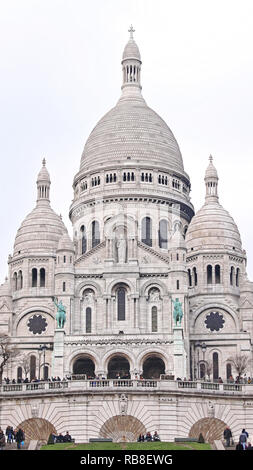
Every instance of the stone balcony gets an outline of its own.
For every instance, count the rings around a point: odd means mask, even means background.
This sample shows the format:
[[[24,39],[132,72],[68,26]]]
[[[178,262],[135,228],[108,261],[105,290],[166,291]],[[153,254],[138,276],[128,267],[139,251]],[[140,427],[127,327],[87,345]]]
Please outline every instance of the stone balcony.
[[[0,396],[3,398],[10,396],[23,394],[27,395],[48,394],[53,394],[61,392],[78,393],[115,391],[142,392],[154,391],[158,392],[181,393],[221,395],[239,395],[240,397],[253,395],[253,384],[210,383],[212,382],[188,381],[160,380],[143,379],[139,380],[97,379],[85,380],[71,380],[48,382],[38,382],[15,384],[3,384],[0,388]]]

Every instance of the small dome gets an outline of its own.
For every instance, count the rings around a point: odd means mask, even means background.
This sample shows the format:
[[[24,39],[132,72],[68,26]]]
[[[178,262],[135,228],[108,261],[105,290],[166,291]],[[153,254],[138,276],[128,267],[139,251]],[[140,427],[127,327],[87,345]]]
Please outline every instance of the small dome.
[[[8,279],[6,276],[4,283],[0,285],[0,297],[6,297],[11,296],[11,287]]]
[[[213,164],[213,159],[211,155],[210,154],[209,160],[210,162],[206,170],[205,177],[205,179],[213,179],[213,178],[218,180],[218,174],[216,169],[214,165]]]
[[[139,49],[135,41],[134,42],[133,34],[135,30],[134,29],[132,25],[131,25],[129,30],[130,36],[129,40],[124,49],[122,58],[122,62],[125,60],[135,59],[141,62],[141,58]]]
[[[210,156],[210,162],[205,174],[206,192],[205,204],[203,206],[192,219],[186,234],[186,242],[187,250],[202,250],[213,251],[216,249],[225,249],[242,251],[242,246],[240,234],[236,224],[228,212],[223,208],[219,202],[218,191],[218,173],[212,162],[212,157]]]
[[[25,218],[17,232],[14,245],[14,256],[23,253],[40,253],[56,251],[60,237],[66,231],[66,227],[62,221],[60,216],[55,213],[49,204],[47,205],[37,205],[29,215]]]
[[[42,168],[39,173],[37,180],[37,203],[35,208],[27,216],[22,223],[16,235],[14,246],[14,256],[25,254],[34,254],[55,253],[58,246],[59,239],[67,230],[60,216],[54,212],[50,205],[49,199],[50,177],[45,165],[45,160],[44,158]]]
[[[61,237],[59,240],[57,251],[61,251],[65,250],[74,252],[74,245],[68,233],[69,232],[65,232]]]
[[[134,39],[129,39],[129,40],[125,47],[123,52],[122,61],[124,60],[131,59],[137,59],[135,60],[141,61],[141,57],[139,49]]]
[[[205,249],[209,251],[222,248],[231,249],[242,251],[241,237],[238,229],[233,219],[227,211],[218,203],[212,202],[204,205],[196,214],[189,225],[186,235],[186,242],[187,250]]]
[[[46,181],[50,182],[50,176],[48,171],[45,165],[46,165],[46,161],[44,158],[42,162],[43,165],[38,175],[37,182],[37,183],[41,181]]]

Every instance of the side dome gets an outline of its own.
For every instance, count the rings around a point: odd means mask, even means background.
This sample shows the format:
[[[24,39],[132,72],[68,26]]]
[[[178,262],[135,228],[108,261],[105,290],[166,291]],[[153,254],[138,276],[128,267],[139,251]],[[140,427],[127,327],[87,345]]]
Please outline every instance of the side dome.
[[[67,231],[60,237],[58,244],[57,251],[69,251],[74,252],[74,245]]]
[[[56,251],[58,244],[60,238],[67,230],[60,216],[56,214],[50,205],[49,197],[50,191],[50,181],[49,174],[45,166],[45,160],[43,160],[43,167],[38,175],[37,184],[37,190],[38,194],[36,207],[25,218],[17,232],[14,244],[14,251],[13,256],[18,256],[23,254],[42,253],[49,252],[51,253]]]
[[[218,195],[218,174],[212,162],[212,158],[210,155],[210,162],[205,174],[206,192],[206,198],[205,203],[202,208],[198,211],[192,219],[189,225],[185,240],[186,242],[187,250],[202,250],[213,251],[217,249],[223,249],[234,250],[242,252],[242,246],[240,234],[237,226],[234,220],[228,212],[220,205]]]

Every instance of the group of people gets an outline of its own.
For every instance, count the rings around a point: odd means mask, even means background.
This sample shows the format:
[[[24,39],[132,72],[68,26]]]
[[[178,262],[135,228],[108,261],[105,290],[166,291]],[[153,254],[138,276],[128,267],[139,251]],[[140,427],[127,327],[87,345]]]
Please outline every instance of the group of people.
[[[245,428],[243,428],[239,437],[239,440],[236,446],[236,450],[253,450],[253,446],[251,446],[251,444],[248,440],[249,435]],[[229,427],[226,427],[223,434],[224,438],[226,442],[226,447],[228,447],[231,445],[233,445],[233,438],[231,430]]]
[[[12,380],[7,377],[5,377],[4,380],[5,384],[14,384],[27,383],[46,382],[64,381],[69,380],[69,378],[65,378],[61,379],[60,377],[53,377],[45,379],[40,379],[36,378],[36,377],[30,380],[29,380],[27,376],[25,379],[19,378],[17,380],[13,379]]]
[[[67,431],[65,435],[61,435],[63,434],[61,433],[58,435],[52,434],[52,436],[54,443],[59,443],[72,442],[73,440],[70,434],[69,435],[69,431]]]
[[[3,450],[7,441],[7,444],[12,444],[10,443],[16,442],[17,444],[17,449],[21,449],[21,446],[25,445],[24,444],[25,438],[25,434],[22,428],[19,427],[18,429],[14,430],[12,426],[7,426],[5,433],[3,431],[0,427],[0,450]]]
[[[154,441],[152,442],[159,441],[160,441],[160,438],[157,432],[158,431],[155,431],[153,437],[150,432],[146,432],[148,433],[144,436],[144,434],[140,434],[137,440],[137,442],[145,442],[143,441],[149,442]]]

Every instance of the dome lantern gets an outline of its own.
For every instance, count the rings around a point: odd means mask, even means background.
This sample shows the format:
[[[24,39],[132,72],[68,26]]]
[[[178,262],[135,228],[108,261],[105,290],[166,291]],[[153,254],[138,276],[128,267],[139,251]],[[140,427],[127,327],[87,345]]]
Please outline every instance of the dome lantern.
[[[133,35],[135,31],[132,25],[131,25],[129,30],[130,36],[129,40],[124,49],[122,60],[123,82],[122,89],[129,86],[133,87],[137,87],[141,89],[140,81],[141,69],[141,58],[138,46],[134,40]]]
[[[217,171],[213,164],[213,159],[212,155],[210,155],[209,160],[210,162],[208,166],[205,174],[206,194],[206,203],[208,203],[208,201],[218,202],[218,176]]]
[[[50,186],[51,182],[50,180],[50,176],[46,167],[46,162],[45,157],[42,162],[42,168],[39,173],[38,175],[37,182],[37,204],[45,203],[49,204],[50,200]]]

